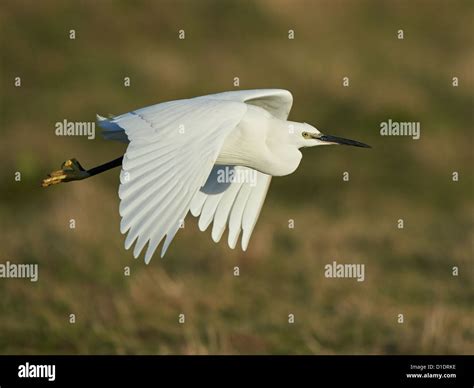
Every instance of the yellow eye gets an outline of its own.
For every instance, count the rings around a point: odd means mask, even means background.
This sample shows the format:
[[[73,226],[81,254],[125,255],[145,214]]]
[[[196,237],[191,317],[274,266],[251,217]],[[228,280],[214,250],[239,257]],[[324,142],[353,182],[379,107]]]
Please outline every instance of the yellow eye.
[[[311,138],[311,135],[307,132],[303,132],[302,134],[303,138],[307,139]]]

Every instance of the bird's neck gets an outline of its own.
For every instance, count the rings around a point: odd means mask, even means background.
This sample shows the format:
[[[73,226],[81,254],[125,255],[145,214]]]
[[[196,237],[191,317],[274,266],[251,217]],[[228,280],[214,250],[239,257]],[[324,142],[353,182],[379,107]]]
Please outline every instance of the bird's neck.
[[[291,174],[299,165],[302,155],[299,150],[300,146],[297,140],[301,135],[305,124],[282,120],[272,117],[263,116],[256,110],[250,110],[235,130],[227,137],[215,164],[230,165],[238,165],[252,168],[268,175],[279,176]]]

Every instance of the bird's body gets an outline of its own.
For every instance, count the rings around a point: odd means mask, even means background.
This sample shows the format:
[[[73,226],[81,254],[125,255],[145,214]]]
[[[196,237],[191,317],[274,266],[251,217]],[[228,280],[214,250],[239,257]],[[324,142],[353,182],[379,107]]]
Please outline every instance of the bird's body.
[[[63,181],[82,179],[117,165],[122,164],[119,193],[120,200],[121,232],[128,234],[124,245],[128,249],[135,243],[133,256],[138,257],[146,245],[145,262],[149,262],[158,245],[164,240],[162,251],[163,256],[189,211],[199,219],[199,229],[204,230],[213,222],[212,237],[217,243],[228,226],[228,243],[231,248],[235,247],[242,231],[242,247],[245,251],[265,198],[272,176],[281,176],[290,174],[296,170],[302,158],[299,148],[327,144],[345,144],[368,147],[360,142],[324,135],[311,125],[287,120],[293,100],[290,92],[278,89],[263,89],[222,93],[183,100],[171,101],[140,109],[109,119],[97,116],[105,138],[129,143],[124,158],[88,171],[84,170],[77,161],[67,161],[62,170],[54,173],[42,183],[45,186]],[[232,172],[241,179],[223,179],[223,170]]]
[[[293,145],[291,141],[294,133],[290,133],[296,124],[300,127],[301,125],[277,118],[264,109],[256,106],[248,105],[245,113],[241,120],[234,130],[227,136],[215,164],[226,165],[238,165],[248,167],[272,176],[282,176],[290,174],[295,171],[301,161],[302,155],[298,148]]]

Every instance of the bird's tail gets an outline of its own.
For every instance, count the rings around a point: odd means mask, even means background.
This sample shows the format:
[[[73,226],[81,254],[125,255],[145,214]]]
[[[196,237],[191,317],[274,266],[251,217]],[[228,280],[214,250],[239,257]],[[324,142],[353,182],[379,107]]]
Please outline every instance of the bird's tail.
[[[128,143],[129,141],[127,136],[123,128],[122,128],[112,120],[106,118],[97,114],[97,123],[102,129],[101,133],[103,138],[107,140],[112,140],[124,142]]]
[[[42,187],[46,187],[64,182],[84,179],[90,176],[90,175],[81,165],[77,160],[73,158],[68,160],[63,163],[60,170],[54,171],[49,174],[42,182]]]

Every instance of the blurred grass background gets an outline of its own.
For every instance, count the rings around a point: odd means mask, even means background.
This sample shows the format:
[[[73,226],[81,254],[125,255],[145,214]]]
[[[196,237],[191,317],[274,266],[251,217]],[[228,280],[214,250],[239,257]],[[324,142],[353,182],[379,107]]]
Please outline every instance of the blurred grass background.
[[[473,353],[473,126],[473,3],[468,1],[179,1],[6,1],[0,7],[1,71],[1,121],[0,262],[39,263],[39,281],[0,279],[0,352],[4,354],[45,353],[126,354],[376,354]],[[293,92],[295,103],[289,119],[311,123],[324,132],[370,143],[372,151],[339,146],[305,150],[302,164],[295,175],[274,179],[247,252],[231,251],[224,242],[213,244],[209,232],[201,233],[191,215],[163,260],[156,258],[147,266],[124,249],[119,229],[118,198],[118,169],[83,182],[40,189],[41,178],[69,157],[76,157],[88,168],[123,154],[124,144],[74,137],[56,137],[53,128],[56,121],[94,121],[96,114],[120,114],[149,104],[234,89],[234,77],[240,77],[240,89],[285,88]],[[421,121],[421,140],[379,136],[379,123],[390,118],[397,121]],[[333,262],[366,264],[366,280],[325,279],[323,265]],[[16,75],[22,78],[22,87],[13,87]],[[131,77],[131,87],[123,87],[123,77]],[[397,30],[404,29],[405,40],[397,40]],[[350,87],[342,87],[343,76],[350,77]],[[186,324],[178,324],[179,313],[186,314]],[[76,40],[69,40],[69,29],[76,29]],[[452,182],[452,171],[459,171],[459,182]],[[124,277],[124,266],[131,266],[131,277]],[[452,277],[452,266],[459,266],[459,277]],[[342,181],[343,171],[350,172],[350,182]],[[22,182],[13,180],[16,170],[22,173]],[[397,219],[404,219],[405,229],[397,229]],[[179,29],[185,30],[186,40],[178,40]],[[295,30],[295,40],[288,40],[288,29]],[[234,266],[240,266],[240,277],[233,277]],[[69,229],[69,219],[76,219],[76,229]],[[288,219],[295,219],[295,229],[288,229]],[[288,314],[295,314],[295,324],[288,324]],[[453,76],[459,77],[459,87],[452,87]],[[76,324],[69,324],[70,313],[76,314]],[[405,323],[397,323],[397,314],[404,314]]]

